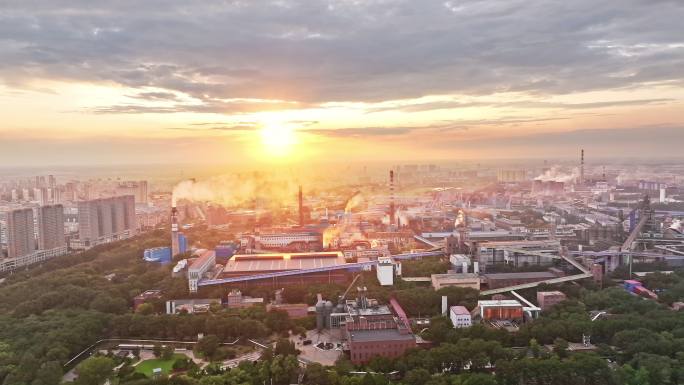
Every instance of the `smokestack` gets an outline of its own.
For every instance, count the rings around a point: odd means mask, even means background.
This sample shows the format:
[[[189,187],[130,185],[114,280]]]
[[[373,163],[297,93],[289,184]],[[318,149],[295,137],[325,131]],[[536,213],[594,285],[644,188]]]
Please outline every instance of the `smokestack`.
[[[584,149],[581,149],[581,155],[580,174],[580,185],[584,185]]]
[[[179,246],[179,235],[178,212],[174,201],[174,205],[171,209],[171,250],[172,258],[180,253]]]
[[[395,223],[395,212],[394,191],[394,171],[390,170],[389,174],[390,178],[390,213],[389,224],[391,228]]]
[[[304,226],[304,222],[303,201],[303,196],[302,187],[300,184],[299,189],[298,199],[299,219],[299,226],[302,227]]]

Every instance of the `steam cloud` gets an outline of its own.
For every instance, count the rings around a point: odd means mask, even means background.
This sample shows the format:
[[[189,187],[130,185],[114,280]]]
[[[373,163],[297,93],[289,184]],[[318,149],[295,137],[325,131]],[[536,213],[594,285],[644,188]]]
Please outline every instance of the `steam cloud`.
[[[229,207],[251,204],[258,200],[265,203],[271,209],[295,203],[298,186],[292,179],[275,179],[259,173],[252,174],[222,175],[199,181],[185,180],[177,184],[173,190],[172,203],[175,207],[176,202],[183,199],[196,202],[209,202]]]
[[[561,170],[559,166],[552,166],[551,168],[542,174],[536,177],[535,180],[546,181],[565,182],[565,183],[573,181],[579,178],[580,174],[578,167],[573,168],[571,173],[568,173]]]
[[[345,213],[347,214],[351,213],[351,210],[356,207],[360,205],[363,201],[363,196],[362,196],[360,191],[357,191],[350,197],[345,206]]]

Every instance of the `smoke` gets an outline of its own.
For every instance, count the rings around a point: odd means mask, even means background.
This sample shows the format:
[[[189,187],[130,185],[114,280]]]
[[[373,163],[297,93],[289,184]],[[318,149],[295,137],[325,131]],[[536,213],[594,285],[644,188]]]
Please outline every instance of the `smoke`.
[[[206,202],[218,204],[227,207],[254,205],[256,201],[260,206],[264,205],[269,208],[278,208],[296,202],[298,187],[297,183],[290,178],[286,179],[276,179],[260,173],[251,174],[222,175],[199,181],[191,180],[185,180],[177,184],[173,190],[172,203],[175,207],[176,202],[183,199],[196,202]]]
[[[327,249],[331,247],[336,247],[340,237],[341,231],[340,227],[336,226],[330,226],[325,229],[323,233],[322,239],[323,249]]]
[[[349,199],[346,204],[345,207],[345,214],[350,214],[352,209],[360,205],[363,201],[363,196],[362,196],[360,191],[356,191]]]
[[[542,174],[536,177],[535,180],[546,181],[565,182],[565,183],[573,181],[579,178],[580,174],[579,168],[575,167],[570,173],[565,172],[558,166],[552,166],[551,168]]]
[[[454,224],[454,228],[457,228],[462,225],[465,225],[465,214],[463,210],[459,210],[459,211],[455,220]]]

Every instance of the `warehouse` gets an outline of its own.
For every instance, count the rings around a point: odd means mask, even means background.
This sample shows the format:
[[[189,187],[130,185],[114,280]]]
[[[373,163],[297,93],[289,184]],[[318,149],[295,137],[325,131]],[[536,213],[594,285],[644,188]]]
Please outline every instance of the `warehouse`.
[[[221,279],[287,271],[302,270],[309,270],[301,274],[253,280],[233,283],[232,286],[260,285],[265,286],[282,287],[289,285],[320,283],[338,283],[343,284],[348,281],[348,271],[344,269],[325,271],[318,271],[314,269],[338,266],[342,266],[347,264],[341,252],[316,252],[312,253],[283,253],[236,255],[228,262],[219,275]]]

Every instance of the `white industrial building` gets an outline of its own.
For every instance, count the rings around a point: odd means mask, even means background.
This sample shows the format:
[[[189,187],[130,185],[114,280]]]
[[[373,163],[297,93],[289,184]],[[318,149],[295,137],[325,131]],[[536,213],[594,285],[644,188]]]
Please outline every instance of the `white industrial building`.
[[[379,258],[376,267],[376,272],[378,280],[381,286],[389,286],[393,285],[395,275],[401,275],[401,267],[400,263],[394,261],[390,258]]]
[[[449,316],[454,328],[466,328],[472,326],[472,320],[470,312],[463,306],[451,306],[450,309]]]
[[[191,263],[188,269],[188,283],[190,292],[193,293],[197,292],[198,288],[198,283],[205,273],[215,268],[216,262],[215,252],[211,250],[200,250],[196,253],[200,256]]]

